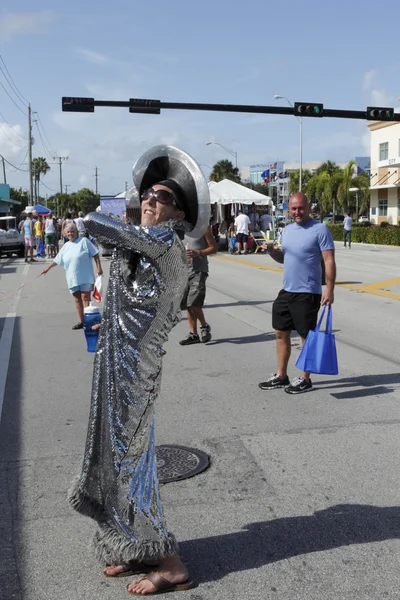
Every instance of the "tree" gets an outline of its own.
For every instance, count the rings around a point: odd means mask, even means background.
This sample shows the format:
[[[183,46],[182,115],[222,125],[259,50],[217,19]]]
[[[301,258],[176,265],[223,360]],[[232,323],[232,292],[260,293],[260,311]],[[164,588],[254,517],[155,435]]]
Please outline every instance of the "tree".
[[[269,196],[269,193],[268,186],[264,184],[260,183],[254,183],[248,182],[250,183],[243,183],[244,186],[255,191],[264,195]]]
[[[355,160],[351,160],[342,171],[342,178],[338,188],[337,196],[339,204],[343,210],[348,211],[349,209],[349,190],[352,186],[352,184],[354,177],[354,168],[357,164]]]
[[[34,181],[35,189],[35,196],[36,202],[40,196],[40,179],[41,175],[46,175],[50,168],[45,157],[37,157],[32,160],[32,173]]]
[[[16,189],[12,187],[10,187],[10,198],[17,201],[21,202],[20,210],[22,211],[25,207],[29,205],[29,196],[27,191],[22,189],[23,188]]]
[[[224,179],[228,179],[233,181],[237,183],[241,183],[241,181],[238,168],[233,166],[232,162],[228,160],[224,159],[224,160],[219,161],[214,165],[211,173],[209,179],[216,182],[222,181]]]
[[[369,210],[370,200],[370,180],[367,174],[362,172],[354,177],[352,180],[351,185],[352,188],[357,188],[358,191],[354,193],[349,196],[349,202],[348,209],[356,214],[356,219],[360,213],[363,213]]]
[[[299,169],[290,173],[289,190],[290,194],[294,193],[299,191],[300,175],[300,171]],[[302,192],[308,194],[308,184],[311,179],[313,175],[308,169],[302,171]]]
[[[338,165],[333,161],[328,160],[324,162],[315,170],[315,174],[319,175],[320,174],[326,171],[329,175],[333,175],[341,171],[341,167]]]

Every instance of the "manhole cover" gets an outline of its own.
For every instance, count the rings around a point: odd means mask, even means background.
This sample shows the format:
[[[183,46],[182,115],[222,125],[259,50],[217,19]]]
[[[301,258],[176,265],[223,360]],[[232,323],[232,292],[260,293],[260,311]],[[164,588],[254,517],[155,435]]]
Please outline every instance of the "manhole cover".
[[[156,446],[157,467],[159,482],[164,484],[169,482],[178,481],[195,476],[207,469],[210,464],[210,458],[205,452],[195,449],[181,446],[169,445]]]

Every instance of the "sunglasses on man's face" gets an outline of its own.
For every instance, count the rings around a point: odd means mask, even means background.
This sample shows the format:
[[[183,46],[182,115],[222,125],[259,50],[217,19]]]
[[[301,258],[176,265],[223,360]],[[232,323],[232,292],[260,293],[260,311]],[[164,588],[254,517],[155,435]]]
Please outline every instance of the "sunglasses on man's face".
[[[170,205],[174,207],[179,207],[179,204],[177,200],[174,195],[166,190],[162,189],[154,190],[153,188],[149,188],[142,193],[141,198],[142,201],[147,200],[154,196],[156,201],[164,205]]]

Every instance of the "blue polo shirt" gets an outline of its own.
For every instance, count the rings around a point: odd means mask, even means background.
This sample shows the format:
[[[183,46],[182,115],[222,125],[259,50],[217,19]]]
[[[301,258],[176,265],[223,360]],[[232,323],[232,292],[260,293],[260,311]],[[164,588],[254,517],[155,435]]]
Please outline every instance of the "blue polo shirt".
[[[320,294],[322,293],[321,279],[322,275],[321,263],[322,257],[322,251],[334,249],[334,244],[332,236],[327,226],[310,218],[306,223],[300,225],[295,223],[285,226],[282,239],[282,250],[284,253],[284,271],[283,290],[290,292]]]

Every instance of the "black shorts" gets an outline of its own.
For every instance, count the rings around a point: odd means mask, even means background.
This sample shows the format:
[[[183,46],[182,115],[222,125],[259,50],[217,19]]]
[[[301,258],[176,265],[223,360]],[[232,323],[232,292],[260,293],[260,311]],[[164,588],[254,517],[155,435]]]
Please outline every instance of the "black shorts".
[[[241,233],[237,233],[236,238],[236,242],[239,243],[247,243],[248,241],[248,234]]]
[[[287,331],[296,330],[302,338],[306,338],[309,331],[315,329],[317,323],[318,313],[321,304],[321,295],[317,294],[288,292],[282,289],[273,304],[272,317],[272,325],[275,330],[282,331]]]
[[[197,272],[190,277],[181,302],[181,310],[184,310],[192,306],[201,308],[203,307],[206,293],[206,280],[209,275],[205,272]]]

